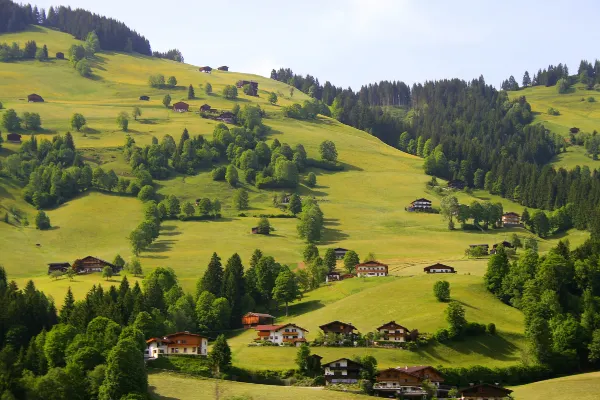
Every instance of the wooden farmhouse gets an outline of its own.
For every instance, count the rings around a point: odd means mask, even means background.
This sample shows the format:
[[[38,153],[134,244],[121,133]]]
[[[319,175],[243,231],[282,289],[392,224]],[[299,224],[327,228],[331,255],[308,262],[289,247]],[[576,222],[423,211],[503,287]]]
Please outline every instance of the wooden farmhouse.
[[[228,111],[223,111],[216,119],[216,120],[230,124],[234,124],[234,119],[235,115],[232,112]]]
[[[238,88],[242,88],[246,85],[250,85],[250,91],[247,95],[256,96],[258,95],[258,82],[254,81],[242,80],[240,80],[236,82],[236,87]]]
[[[112,268],[114,273],[118,273],[123,269],[101,259],[92,256],[88,256],[77,260],[73,263],[73,267],[77,273],[84,274],[96,272],[103,272],[104,267],[108,266]]]
[[[149,96],[145,95],[143,95],[139,97],[139,100],[144,101],[148,101],[150,100]]]
[[[339,272],[335,271],[331,272],[326,275],[326,283],[337,281],[340,281],[341,279],[341,275]]]
[[[191,333],[186,331],[171,334],[158,338],[152,338],[146,341],[147,345],[144,356],[147,358],[155,359],[160,356],[185,355],[207,356],[208,339],[201,335]]]
[[[242,318],[242,324],[245,328],[249,328],[254,327],[260,325],[269,325],[274,323],[275,317],[269,314],[257,313],[251,312],[247,312]]]
[[[346,254],[349,250],[344,248],[334,248],[336,259],[340,260],[344,258]]]
[[[460,180],[452,180],[447,183],[448,188],[459,190],[463,190],[466,186],[466,184],[464,181]]]
[[[338,321],[334,321],[320,326],[320,329],[326,334],[337,334],[347,336],[353,336],[355,332],[354,331],[358,329],[351,324]]]
[[[258,335],[254,342],[263,342],[268,341],[274,344],[281,345],[285,343],[290,343],[296,346],[298,346],[307,341],[305,336],[308,331],[292,323],[282,325],[259,325],[255,327]]]
[[[50,274],[53,272],[58,271],[64,273],[70,268],[71,268],[71,264],[67,262],[58,262],[56,263],[48,263],[48,274]]]
[[[520,225],[520,215],[514,212],[508,212],[503,214],[502,218],[502,222],[504,226],[515,226]]]
[[[259,228],[257,227],[252,227],[251,229],[251,233],[254,234],[258,234],[259,232]]]
[[[176,112],[185,113],[183,112],[188,112],[189,108],[189,104],[188,104],[184,102],[178,102],[173,105],[173,110]]]
[[[434,264],[426,267],[424,267],[424,272],[428,273],[456,273],[454,267],[448,266],[444,264],[438,263]]]
[[[362,368],[362,364],[359,363],[346,358],[342,358],[334,361],[322,364],[326,385],[337,384],[355,384],[359,381]]]
[[[502,245],[505,248],[514,248],[514,247],[511,243],[507,241],[502,241],[504,242],[494,244],[492,247],[492,250],[489,251],[490,254],[496,254],[497,250],[498,247]]]
[[[40,95],[36,94],[31,94],[29,95],[28,96],[28,102],[31,103],[40,102],[44,102],[44,100]]]
[[[222,66],[218,67],[218,69],[219,71],[223,71],[227,72],[229,69],[229,67],[227,66]]]
[[[388,265],[384,264],[377,261],[370,261],[363,263],[355,265],[355,271],[358,277],[379,277],[388,275]]]
[[[422,198],[415,200],[412,202],[408,208],[409,211],[430,211],[432,208],[432,203],[429,199]]]
[[[64,58],[64,53],[62,52],[57,52],[56,55],[56,59],[59,59],[64,60],[65,56]]]
[[[200,109],[201,112],[210,112],[211,110],[211,106],[207,104],[205,104],[201,106]]]
[[[375,329],[382,335],[382,340],[386,341],[399,342],[406,342],[412,340],[411,332],[409,329],[399,324],[398,325],[395,321],[391,321]]]
[[[495,385],[484,383],[483,384],[473,385],[465,388],[459,389],[460,399],[469,400],[478,400],[482,399],[493,400],[501,400],[508,399],[508,397],[512,392],[512,390],[508,389]]]
[[[447,398],[447,390],[440,391],[440,385],[444,380],[439,371],[430,366],[420,366],[408,367],[401,367],[391,368],[378,372],[376,381],[373,388],[377,395],[383,397],[396,396],[399,398],[421,398],[427,394],[423,388],[423,382],[427,380],[438,388],[438,394],[440,398]]]
[[[208,73],[210,74],[212,70],[212,68],[208,66],[203,66],[205,67],[201,67],[200,66],[199,71],[204,73]]]
[[[13,143],[21,143],[21,138],[23,137],[19,134],[15,133],[8,133],[7,136],[7,141]]]

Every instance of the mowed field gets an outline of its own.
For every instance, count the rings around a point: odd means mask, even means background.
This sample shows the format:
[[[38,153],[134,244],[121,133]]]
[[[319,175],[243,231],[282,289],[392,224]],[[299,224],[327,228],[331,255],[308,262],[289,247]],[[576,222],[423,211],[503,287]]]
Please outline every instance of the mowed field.
[[[532,87],[514,92],[508,92],[511,97],[526,96],[527,100],[531,105],[534,116],[534,122],[543,123],[546,128],[568,139],[570,134],[569,129],[573,127],[579,128],[582,132],[591,133],[595,130],[600,132],[600,92],[595,90],[586,90],[584,86],[578,83],[573,85],[570,92],[565,94],[558,94],[556,86],[548,87],[540,86]],[[557,166],[570,169],[578,165],[587,165],[592,169],[597,169],[600,165],[598,161],[593,160],[585,154],[585,149],[580,146],[570,146],[566,152],[557,156],[553,163]],[[548,114],[548,107],[559,109],[560,115],[555,116]],[[594,97],[597,102],[587,102],[588,97]]]
[[[510,388],[514,391],[513,395],[516,399],[539,400],[557,400],[562,399],[595,400],[599,398],[600,388],[600,372],[593,372],[548,380]]]
[[[226,381],[219,381],[212,379],[204,379],[171,373],[150,373],[149,379],[150,392],[160,400],[207,400],[235,398],[239,396],[244,399],[279,400],[357,400],[369,398],[368,396],[345,393],[327,390],[319,388],[273,386]]]
[[[394,320],[409,329],[417,329],[422,333],[430,333],[447,326],[444,315],[448,304],[438,302],[433,294],[432,287],[437,280],[446,279],[451,285],[452,298],[465,306],[467,320],[480,323],[495,323],[498,330],[497,336],[485,335],[470,338],[447,345],[435,343],[415,351],[396,349],[312,347],[312,352],[324,357],[324,363],[338,358],[369,354],[375,356],[381,368],[403,365],[441,365],[466,366],[476,364],[491,366],[503,366],[519,362],[523,345],[523,315],[517,310],[501,303],[483,287],[481,276],[460,274],[434,275],[424,275],[422,271],[418,274],[377,279],[357,278],[329,284],[309,293],[299,302],[290,306],[289,317],[278,318],[277,323],[294,323],[308,330],[307,339],[313,340],[320,330],[319,326],[334,320],[350,322],[362,333],[372,332],[385,323]],[[229,339],[235,365],[251,369],[275,369],[294,368],[295,348],[261,347],[248,346],[256,336],[254,329],[234,333]],[[474,262],[473,269],[477,269],[478,262]]]

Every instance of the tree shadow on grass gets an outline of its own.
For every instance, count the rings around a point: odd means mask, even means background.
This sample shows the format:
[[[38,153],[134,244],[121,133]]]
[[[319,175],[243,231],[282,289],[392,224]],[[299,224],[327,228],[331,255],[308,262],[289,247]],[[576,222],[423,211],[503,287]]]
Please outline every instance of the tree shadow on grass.
[[[503,335],[486,335],[472,336],[468,336],[459,341],[453,341],[442,344],[449,348],[464,355],[478,355],[484,357],[502,361],[517,361],[520,359],[520,355],[515,355],[515,353],[519,348],[504,338]]]
[[[145,251],[147,253],[160,253],[165,252],[171,250],[172,247],[176,240],[161,240],[159,239],[150,245]]]
[[[320,242],[320,244],[325,245],[330,245],[347,239],[350,236],[338,229],[332,228],[334,226],[340,226],[339,219],[331,219],[325,219],[324,228],[323,238]]]
[[[288,317],[297,317],[303,314],[317,310],[326,306],[319,300],[308,300],[310,301],[301,302],[294,304],[289,305],[288,313]],[[285,316],[285,308],[281,306],[281,309],[277,312],[273,313],[274,316],[280,317]]]

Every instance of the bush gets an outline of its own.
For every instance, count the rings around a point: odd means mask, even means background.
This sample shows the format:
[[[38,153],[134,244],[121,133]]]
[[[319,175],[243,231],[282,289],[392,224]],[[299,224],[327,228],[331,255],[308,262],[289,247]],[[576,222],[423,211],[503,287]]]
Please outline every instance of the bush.
[[[340,171],[344,170],[344,169],[343,165],[338,162],[332,162],[324,160],[319,160],[311,158],[307,158],[306,161],[306,166],[309,167],[313,167],[329,171]]]
[[[489,323],[486,328],[487,333],[493,335],[497,334],[496,333],[496,327],[494,323]]]
[[[591,96],[587,98],[587,101],[591,103],[596,101],[594,97],[592,96]]]
[[[317,180],[316,175],[312,172],[310,172],[307,177],[307,178],[306,182],[309,187],[313,188],[316,186]]]
[[[435,297],[441,302],[445,302],[450,300],[450,286],[449,282],[445,281],[437,281],[434,285],[433,289]]]
[[[481,335],[486,333],[486,326],[487,325],[474,322],[468,322],[464,328],[464,335],[469,336],[476,336]]]
[[[35,218],[35,224],[36,228],[42,230],[46,230],[50,228],[51,227],[50,220],[46,213],[44,211],[40,210],[37,214]]]
[[[559,110],[552,107],[549,107],[547,112],[548,112],[549,115],[557,116],[561,114],[560,113]]]
[[[139,199],[145,202],[153,199],[155,192],[154,194],[154,189],[151,185],[147,185],[143,187],[142,187],[137,196],[138,198]]]
[[[211,174],[214,181],[225,181],[226,171],[227,170],[225,166],[219,166],[212,170]]]
[[[235,100],[238,96],[238,92],[236,86],[232,85],[226,85],[224,88],[222,93],[224,98],[231,100]]]
[[[445,328],[441,328],[434,333],[433,338],[437,341],[441,343],[445,342],[449,340],[451,336],[449,330]]]

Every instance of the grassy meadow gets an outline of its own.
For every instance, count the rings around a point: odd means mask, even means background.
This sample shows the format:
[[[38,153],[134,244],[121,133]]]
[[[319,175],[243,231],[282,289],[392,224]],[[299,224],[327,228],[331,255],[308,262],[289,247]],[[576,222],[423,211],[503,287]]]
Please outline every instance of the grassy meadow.
[[[150,373],[149,379],[150,392],[159,400],[173,400],[177,399],[196,400],[211,400],[221,398],[225,399],[240,396],[245,396],[250,399],[275,400],[357,400],[369,398],[367,396],[331,391],[320,388],[273,386],[226,381],[219,381],[212,379],[206,379],[171,373]]]
[[[539,400],[557,400],[567,398],[581,400],[593,400],[598,399],[598,394],[600,391],[600,372],[588,373],[553,379],[510,388],[514,391],[513,395],[516,399]]]
[[[595,90],[586,90],[583,84],[574,84],[568,94],[558,94],[556,86],[548,87],[540,86],[532,87],[509,93],[510,97],[526,96],[527,100],[531,105],[534,116],[534,122],[543,123],[546,128],[568,139],[570,134],[569,129],[575,126],[585,133],[591,133],[595,130],[600,132],[600,92]],[[598,168],[600,164],[586,155],[583,146],[569,146],[567,152],[557,156],[553,164],[559,167],[570,169],[578,165],[588,165],[591,169]],[[548,114],[549,107],[558,109],[561,114],[556,116]],[[588,97],[594,97],[597,102],[587,102]]]

